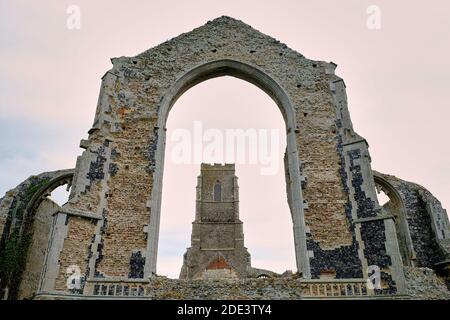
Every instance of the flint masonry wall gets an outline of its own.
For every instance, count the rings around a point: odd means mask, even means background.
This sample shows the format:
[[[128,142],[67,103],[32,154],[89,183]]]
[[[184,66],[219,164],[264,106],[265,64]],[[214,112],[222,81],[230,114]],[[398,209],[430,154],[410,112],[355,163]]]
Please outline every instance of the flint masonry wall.
[[[301,280],[289,277],[283,277],[263,279],[217,280],[198,280],[188,281],[169,279],[162,277],[158,277],[150,281],[149,285],[152,289],[148,290],[152,299],[229,299],[233,300],[238,299],[250,300],[267,299],[283,299],[287,300],[308,299],[308,295],[311,291]],[[450,299],[450,292],[446,287],[444,281],[436,275],[432,269],[411,267],[404,267],[406,280],[406,285],[407,289],[406,294],[401,297],[403,299],[424,299],[428,300],[441,299]],[[332,296],[329,289],[327,298],[342,298],[344,297]]]
[[[195,219],[192,225],[191,245],[187,250],[184,256],[183,264],[180,274],[180,279],[191,279],[226,276],[246,278],[251,267],[250,256],[244,243],[243,223],[239,218],[239,189],[234,164],[215,165],[201,164],[200,176],[198,176]]]
[[[105,299],[131,297],[135,299],[151,299],[155,300],[180,299],[192,300],[213,299],[241,300],[280,299],[288,300],[309,299],[390,299],[394,298],[407,299],[424,299],[428,300],[439,299],[450,299],[450,293],[441,278],[437,277],[433,269],[412,267],[405,267],[406,289],[405,294],[400,296],[372,295],[355,296],[347,297],[343,294],[345,286],[341,283],[339,288],[334,283],[334,290],[331,290],[331,284],[327,285],[327,290],[323,287],[318,287],[318,283],[309,284],[301,279],[291,277],[233,279],[219,279],[185,280],[170,279],[163,277],[151,277],[149,281],[132,284],[127,283],[133,287],[126,287],[119,283],[108,287],[104,286],[96,286],[93,290],[93,295],[88,298]],[[53,295],[40,295],[36,299],[78,299],[87,297],[73,295],[69,296],[55,294]]]
[[[78,160],[70,202],[62,209],[67,216],[66,235],[53,238],[52,246],[56,255],[60,254],[61,265],[49,271],[51,275],[57,273],[56,289],[62,290],[66,277],[65,268],[72,263],[80,264],[85,279],[102,277],[141,278],[154,272],[158,233],[161,184],[163,164],[158,156],[164,143],[165,111],[160,109],[166,97],[173,96],[169,106],[189,87],[212,76],[229,75],[240,77],[258,85],[276,100],[287,123],[288,146],[287,159],[287,181],[296,239],[297,261],[306,275],[317,279],[323,270],[334,269],[337,278],[364,277],[368,263],[382,264],[385,284],[390,292],[395,292],[395,281],[402,282],[403,273],[398,267],[399,256],[391,222],[383,219],[369,224],[355,223],[355,219],[378,216],[376,198],[365,141],[353,131],[348,112],[343,81],[333,73],[336,65],[307,59],[278,41],[259,32],[242,22],[226,17],[222,17],[131,58],[123,57],[112,59],[113,67],[103,78],[94,124],[87,140],[82,140],[81,145],[85,150]],[[174,83],[195,68],[216,61],[224,61],[224,67],[214,67],[191,79],[184,80],[183,87],[175,88]],[[272,92],[262,76],[254,76],[260,71],[280,88]],[[232,64],[243,66],[233,70]],[[247,72],[248,67],[259,71]]]
[[[428,268],[408,267],[404,267],[407,286],[407,293],[410,299],[429,300],[439,299],[440,300],[450,300],[450,292],[446,286],[444,279],[438,277],[432,269]]]

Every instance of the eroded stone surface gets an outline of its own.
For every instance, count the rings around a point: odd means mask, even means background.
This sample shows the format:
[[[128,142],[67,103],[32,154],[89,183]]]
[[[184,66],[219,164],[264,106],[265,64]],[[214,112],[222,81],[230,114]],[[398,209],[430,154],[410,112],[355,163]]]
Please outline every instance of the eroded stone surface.
[[[47,249],[53,220],[53,216],[61,207],[49,199],[42,200],[42,202],[36,212],[34,217],[33,228],[33,233],[31,243],[27,253],[26,264],[23,274],[18,297],[20,299],[28,299],[33,297],[38,290]]]
[[[413,265],[420,267],[434,268],[436,264],[450,258],[450,248],[448,245],[450,237],[450,231],[449,222],[446,210],[442,208],[441,203],[426,189],[418,184],[402,180],[394,176],[383,174],[376,172],[376,177],[382,178],[389,186],[395,190],[396,195],[388,194],[392,199],[384,205],[389,213],[396,215],[398,222],[405,218],[406,227],[398,226],[398,230],[402,232],[401,236],[409,240],[409,246],[404,250],[408,250],[408,257]],[[385,186],[380,180],[381,188]]]
[[[4,298],[29,298],[37,291],[48,243],[50,234],[52,214],[59,210],[59,206],[55,206],[46,198],[53,190],[61,185],[68,184],[72,180],[74,169],[69,169],[42,173],[28,178],[15,188],[8,191],[4,197],[0,199],[0,219],[1,223],[0,244],[0,295]]]
[[[214,165],[202,164],[197,186],[196,207],[195,219],[192,225],[191,245],[184,255],[183,264],[179,279],[223,278],[246,277],[247,270],[251,268],[250,261],[250,255],[244,244],[243,224],[239,217],[239,192],[234,164]]]

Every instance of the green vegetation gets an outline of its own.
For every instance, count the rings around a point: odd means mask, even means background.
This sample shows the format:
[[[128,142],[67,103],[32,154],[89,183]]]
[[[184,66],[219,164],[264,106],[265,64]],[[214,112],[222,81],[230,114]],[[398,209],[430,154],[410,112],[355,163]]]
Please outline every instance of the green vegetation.
[[[26,260],[28,249],[32,239],[32,228],[31,219],[24,216],[25,210],[31,200],[38,190],[47,185],[50,179],[46,178],[30,185],[24,193],[20,195],[15,208],[12,208],[14,216],[18,221],[11,232],[0,251],[0,277],[2,280],[1,287],[8,286],[10,289],[10,299],[14,299],[18,292],[22,274],[25,268]],[[22,224],[23,226],[23,232],[20,236],[20,230]]]

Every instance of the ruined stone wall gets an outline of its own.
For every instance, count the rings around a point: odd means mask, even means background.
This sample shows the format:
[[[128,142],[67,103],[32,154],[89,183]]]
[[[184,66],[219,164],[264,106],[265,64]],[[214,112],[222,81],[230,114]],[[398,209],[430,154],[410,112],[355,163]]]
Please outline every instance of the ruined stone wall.
[[[43,173],[30,177],[24,181],[15,188],[8,191],[3,198],[0,199],[0,215],[1,221],[4,221],[0,238],[0,296],[3,296],[5,290],[8,291],[8,298],[13,299],[19,297],[19,290],[25,269],[31,267],[33,256],[28,263],[30,246],[37,245],[42,252],[36,256],[41,257],[46,248],[46,246],[44,238],[48,237],[48,224],[45,228],[40,228],[39,223],[39,218],[42,215],[38,215],[38,222],[35,226],[35,215],[41,208],[40,204],[45,200],[48,194],[60,185],[69,183],[73,174],[73,169],[69,169]],[[29,274],[30,278],[25,278],[23,286],[36,289],[36,280],[39,267],[36,265],[31,274]],[[43,210],[50,214],[51,208],[47,212],[44,205]]]
[[[450,300],[450,292],[446,286],[444,279],[439,278],[432,269],[427,268],[409,267],[405,267],[405,275],[407,287],[407,293],[411,299],[428,300]]]
[[[183,281],[160,278],[152,281],[148,286],[152,287],[151,294],[153,299],[224,299],[228,300],[245,299],[300,299],[301,295],[301,289],[299,283],[290,279],[263,279],[241,280],[216,280],[212,279],[206,280],[199,280]]]
[[[362,227],[352,221],[363,216],[373,216],[377,205],[366,146],[353,130],[347,108],[343,81],[334,74],[335,64],[310,60],[276,40],[239,21],[226,17],[222,17],[133,57],[112,58],[113,67],[103,78],[94,124],[89,133],[89,139],[80,141],[85,150],[78,160],[70,202],[63,209],[65,214],[78,216],[73,231],[83,226],[82,248],[72,260],[71,251],[76,240],[71,233],[71,218],[68,225],[69,234],[56,245],[65,247],[60,251],[63,264],[81,263],[86,279],[100,277],[141,278],[152,274],[156,259],[162,170],[163,164],[157,154],[163,150],[165,135],[165,110],[190,86],[214,76],[233,75],[257,84],[276,100],[287,123],[287,133],[291,148],[288,152],[288,191],[297,192],[289,195],[296,237],[297,263],[316,279],[323,270],[335,270],[337,278],[359,278],[364,276],[367,259],[380,254],[381,258],[370,262],[382,264],[390,287],[394,286],[391,276],[400,281],[402,271],[392,272],[391,267],[397,263],[396,239],[391,237],[391,222],[377,222]],[[232,61],[259,70],[273,81],[283,93],[270,91],[266,82],[254,72],[217,67],[187,81],[184,77],[200,66],[217,61]],[[67,276],[61,265],[58,280],[60,290]],[[186,80],[181,87],[175,87],[181,77]],[[301,190],[296,186],[301,178]],[[295,160],[301,164],[293,168]]]
[[[145,256],[147,240],[144,228],[149,220],[149,211],[146,206],[152,185],[152,177],[149,172],[144,150],[149,134],[150,126],[139,121],[124,128],[126,135],[114,140],[110,145],[111,157],[107,175],[111,176],[106,186],[104,204],[106,208],[102,208],[105,221],[101,231],[103,241],[100,254],[102,259],[96,263],[96,273],[112,276],[126,276],[135,277],[143,272],[143,260],[133,274],[130,269],[136,253],[140,252],[141,256]]]
[[[378,173],[376,173],[390,183],[393,188],[397,191],[401,198],[402,206],[392,209],[405,210],[397,214],[406,216],[407,229],[402,232],[407,232],[412,241],[413,251],[412,256],[413,264],[420,267],[434,268],[436,264],[448,258],[450,253],[446,245],[450,239],[450,226],[446,210],[442,208],[441,204],[430,192],[420,185],[402,180],[394,176]]]
[[[5,215],[0,216],[0,235],[3,235],[3,233],[5,229],[8,218],[8,217],[5,213]]]
[[[95,226],[95,220],[91,220],[80,217],[72,216],[74,217],[66,216],[67,236],[64,240],[64,247],[60,255],[59,264],[60,273],[58,278],[56,280],[55,289],[59,291],[68,291],[67,278],[73,272],[67,272],[69,267],[74,266],[79,267],[83,275],[87,274],[90,248]],[[82,293],[85,280],[85,276],[81,281],[81,287],[71,291],[77,293]]]
[[[238,187],[234,164],[214,165],[202,164],[200,174],[198,178],[195,220],[192,225],[191,245],[185,254],[182,269],[180,273],[180,279],[185,279],[209,277],[216,277],[221,274],[227,277],[237,276],[243,278],[247,277],[247,273],[250,268],[250,256],[244,244],[243,224],[239,218],[239,204]],[[216,184],[219,189],[215,190]]]
[[[446,287],[443,280],[436,275],[433,270],[427,268],[405,267],[406,285],[407,289],[404,294],[398,296],[386,295],[373,295],[368,292],[365,283],[359,283],[354,286],[354,294],[348,282],[307,281],[293,277],[275,277],[252,279],[239,279],[235,277],[216,279],[212,278],[191,280],[183,280],[169,279],[165,277],[153,277],[146,281],[122,283],[105,283],[95,284],[89,291],[90,298],[103,299],[120,298],[162,300],[200,300],[204,299],[211,300],[219,299],[228,300],[274,300],[279,299],[288,300],[311,299],[417,299],[425,300],[450,299],[450,292]],[[81,296],[47,295],[38,295],[37,299],[72,299],[87,298]]]
[[[431,219],[426,210],[426,205],[422,198],[418,195],[417,190],[411,190],[404,185],[400,185],[401,192],[405,198],[407,217],[408,222],[418,265],[422,267],[433,267],[435,263],[439,262],[441,255],[437,243],[434,239],[434,236],[431,225]]]
[[[300,156],[303,164],[303,170],[308,179],[304,192],[309,208],[305,218],[313,236],[322,248],[328,250],[352,244],[352,237],[348,219],[345,213],[346,195],[339,172],[340,168],[337,133],[335,124],[336,112],[329,86],[330,79],[336,77],[324,73],[325,63],[308,60],[279,42],[260,33],[245,24],[224,18],[185,34],[132,58],[113,58],[114,67],[104,78],[94,129],[91,131],[90,142],[87,152],[96,155],[81,160],[91,162],[89,166],[85,165],[86,171],[78,174],[91,176],[90,185],[102,179],[102,189],[97,192],[104,201],[97,202],[88,187],[78,191],[76,200],[70,205],[101,214],[105,210],[106,223],[104,227],[101,261],[97,266],[99,273],[110,276],[129,276],[129,259],[133,251],[145,248],[145,236],[142,230],[149,220],[149,213],[146,204],[151,193],[156,141],[155,130],[159,101],[176,78],[196,65],[219,59],[236,59],[262,68],[283,85],[286,90],[292,93],[290,97],[297,112],[299,131],[297,135]],[[103,147],[96,146],[97,140]]]
[[[223,221],[225,214],[226,216],[226,220],[233,221],[238,215],[238,199],[235,199],[235,186],[234,165],[230,166],[231,165],[216,168],[206,165],[202,165],[203,173],[200,178],[201,184],[201,198],[197,199],[196,214],[196,219],[204,221]],[[214,202],[213,195],[213,190],[215,183],[218,179],[221,185],[222,197],[221,201]],[[207,169],[214,171],[208,173],[204,171],[209,170]]]
[[[310,289],[303,280],[288,277],[284,277],[260,279],[247,279],[213,280],[215,279],[186,281],[168,279],[163,277],[154,279],[148,284],[150,297],[154,299],[244,299],[252,300],[267,299],[269,300],[276,299],[292,300],[313,298],[326,299],[341,299],[346,298],[338,295],[335,289],[333,296],[329,286],[326,295],[323,290],[315,297],[310,297]],[[405,271],[407,290],[404,295],[400,296],[401,299],[420,299],[425,300],[446,299],[450,299],[450,292],[445,285],[445,282],[436,275],[433,270],[426,268],[405,267]],[[359,298],[358,296],[348,297],[351,299]],[[383,298],[389,297],[384,294]],[[317,290],[313,292],[317,295]],[[375,298],[378,296],[371,296]]]

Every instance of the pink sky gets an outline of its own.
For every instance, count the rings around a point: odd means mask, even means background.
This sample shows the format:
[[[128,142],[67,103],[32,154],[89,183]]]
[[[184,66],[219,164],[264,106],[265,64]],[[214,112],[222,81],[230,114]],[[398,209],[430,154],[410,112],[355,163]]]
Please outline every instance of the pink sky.
[[[0,195],[32,174],[63,168],[74,167],[76,158],[80,153],[79,140],[86,137],[93,120],[102,75],[111,68],[110,57],[133,56],[181,33],[189,31],[221,15],[227,15],[242,20],[264,33],[273,36],[310,59],[332,61],[338,64],[336,73],[345,80],[351,117],[357,132],[369,141],[373,168],[423,185],[442,201],[444,207],[450,208],[450,158],[448,126],[450,93],[450,4],[446,1],[372,1],[358,0],[336,1],[195,1],[40,1],[2,0],[0,7]],[[248,247],[255,265],[280,271],[294,267],[291,225],[284,194],[283,176],[261,177],[256,167],[237,167],[241,188],[241,213]],[[227,128],[246,127],[283,128],[282,119],[275,105],[263,92],[249,84],[233,78],[222,78],[205,82],[185,93],[176,104],[170,116],[168,127],[190,126],[193,120],[201,119],[210,126]],[[163,200],[179,197],[176,204],[164,200],[158,269],[160,273],[176,276],[181,265],[181,256],[189,242],[191,223],[193,218],[195,177],[200,169],[196,166],[184,168],[167,164],[164,185]],[[366,8],[373,3],[381,8],[381,30],[368,30]],[[81,8],[81,30],[66,29],[67,7],[73,4]],[[269,228],[276,228],[273,236],[267,237]],[[174,184],[174,177],[184,177]]]

